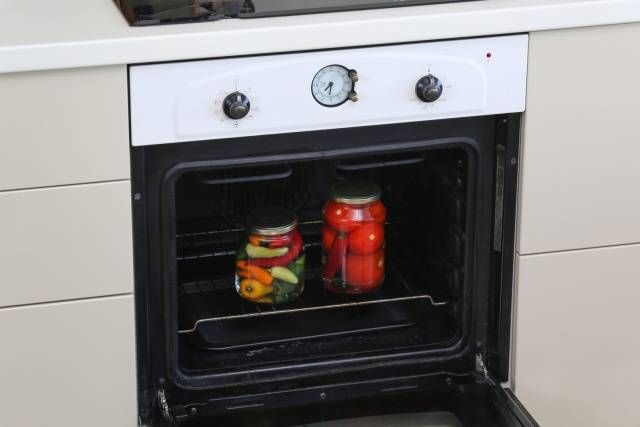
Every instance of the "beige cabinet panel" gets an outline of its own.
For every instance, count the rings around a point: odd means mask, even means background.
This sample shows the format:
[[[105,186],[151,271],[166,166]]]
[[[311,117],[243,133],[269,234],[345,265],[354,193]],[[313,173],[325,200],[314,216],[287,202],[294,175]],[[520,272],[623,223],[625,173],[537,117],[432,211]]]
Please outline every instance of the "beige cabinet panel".
[[[514,380],[516,395],[531,412],[540,425],[546,427],[600,427],[605,426],[640,427],[640,413],[638,409],[638,391],[640,387],[640,311],[638,305],[640,298],[640,244],[607,248],[573,251],[555,254],[520,256],[518,260],[517,304],[515,329]]]
[[[2,333],[2,350],[0,354],[0,424],[4,426],[27,427],[57,426],[72,427],[134,427],[137,423],[134,318],[133,295],[0,309],[0,329]]]
[[[527,100],[523,135],[519,232],[519,252],[525,254],[640,242],[640,192],[637,187],[640,180],[640,107],[638,103],[640,99],[640,53],[638,47],[640,28],[639,24],[633,24],[530,33]]]
[[[0,235],[2,239],[0,246],[0,307],[14,305],[125,293],[130,293],[133,289],[132,234],[131,218],[130,181],[107,183],[4,192],[0,193]]]
[[[0,190],[28,188],[129,178],[128,96],[126,65],[117,66],[8,74],[0,75],[0,186]]]

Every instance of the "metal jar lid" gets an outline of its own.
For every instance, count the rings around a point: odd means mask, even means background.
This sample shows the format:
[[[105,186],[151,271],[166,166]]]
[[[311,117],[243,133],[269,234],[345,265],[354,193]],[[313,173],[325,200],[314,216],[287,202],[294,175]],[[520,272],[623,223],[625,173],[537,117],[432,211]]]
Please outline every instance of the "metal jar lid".
[[[371,203],[379,200],[381,196],[381,190],[379,186],[373,182],[356,179],[352,179],[350,180],[339,181],[332,186],[330,193],[330,198],[334,201],[351,205],[361,205]]]
[[[268,236],[284,234],[289,232],[295,229],[298,223],[295,213],[289,209],[276,207],[266,207],[255,209],[247,215],[248,229],[251,234],[256,234]]]

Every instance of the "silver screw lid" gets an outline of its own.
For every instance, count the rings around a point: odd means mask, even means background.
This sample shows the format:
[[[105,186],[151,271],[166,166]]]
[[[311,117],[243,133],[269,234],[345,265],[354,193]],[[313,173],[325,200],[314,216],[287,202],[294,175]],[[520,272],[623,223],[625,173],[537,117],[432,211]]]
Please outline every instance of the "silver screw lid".
[[[379,200],[381,196],[381,190],[379,186],[373,182],[356,179],[352,179],[350,180],[338,181],[332,186],[330,193],[330,198],[334,201],[351,205],[361,205],[371,203]]]
[[[248,229],[251,234],[256,234],[268,236],[278,235],[287,233],[293,230],[297,227],[298,221],[295,213],[289,209],[276,207],[265,207],[256,209],[249,213],[247,217]]]

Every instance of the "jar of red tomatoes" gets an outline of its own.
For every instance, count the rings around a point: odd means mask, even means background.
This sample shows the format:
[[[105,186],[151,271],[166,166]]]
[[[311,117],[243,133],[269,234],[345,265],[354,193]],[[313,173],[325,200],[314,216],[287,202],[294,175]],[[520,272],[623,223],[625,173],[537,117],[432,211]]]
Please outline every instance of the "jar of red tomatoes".
[[[295,213],[286,209],[273,207],[256,209],[249,214],[247,219],[248,225],[246,234],[242,238],[236,254],[236,289],[242,298],[255,303],[274,304],[286,303],[298,299],[304,288],[304,271],[305,259],[303,241],[297,229],[297,219]]]
[[[329,200],[324,207],[323,242],[323,279],[326,289],[336,292],[355,294],[371,292],[377,290],[384,280],[384,227],[386,216],[386,209],[380,200],[381,190],[375,183],[361,180],[345,180],[337,183],[332,187]]]

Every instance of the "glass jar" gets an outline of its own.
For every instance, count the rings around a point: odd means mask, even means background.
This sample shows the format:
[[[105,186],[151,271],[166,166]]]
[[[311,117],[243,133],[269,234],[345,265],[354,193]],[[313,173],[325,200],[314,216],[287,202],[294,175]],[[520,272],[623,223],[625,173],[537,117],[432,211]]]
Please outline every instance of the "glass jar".
[[[305,259],[303,241],[297,229],[297,219],[295,213],[287,209],[275,208],[260,208],[253,211],[247,217],[248,226],[236,253],[236,275],[235,280],[236,290],[242,298],[255,303],[274,304],[280,304],[289,302],[298,298],[304,289],[304,271]]]
[[[326,288],[331,291],[351,294],[372,292],[380,287],[384,279],[384,226],[386,218],[386,209],[380,200],[381,190],[375,183],[359,180],[345,180],[337,183],[332,187],[329,201],[324,205],[323,244],[323,280]]]

